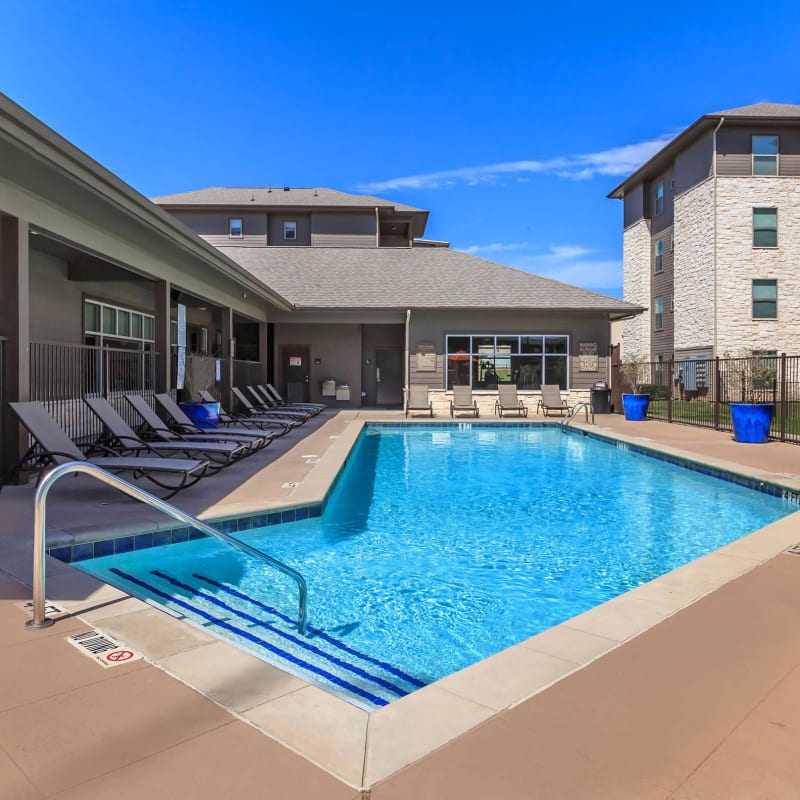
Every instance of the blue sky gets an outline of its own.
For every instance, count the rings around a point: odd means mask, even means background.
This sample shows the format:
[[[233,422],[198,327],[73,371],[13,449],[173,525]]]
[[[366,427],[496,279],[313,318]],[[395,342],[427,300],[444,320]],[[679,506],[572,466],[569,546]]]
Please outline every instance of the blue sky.
[[[499,7],[465,3],[394,4],[366,3],[150,2],[126,4],[36,2],[8,4],[3,8],[0,89],[144,194],[152,196],[211,186],[314,186],[369,193],[431,210],[427,237],[449,240],[456,249],[585,287],[621,296],[621,203],[605,199],[612,187],[676,133],[705,113],[761,101],[800,103],[797,45],[800,35],[800,3],[775,0],[771,3],[715,2],[537,4],[508,2]]]

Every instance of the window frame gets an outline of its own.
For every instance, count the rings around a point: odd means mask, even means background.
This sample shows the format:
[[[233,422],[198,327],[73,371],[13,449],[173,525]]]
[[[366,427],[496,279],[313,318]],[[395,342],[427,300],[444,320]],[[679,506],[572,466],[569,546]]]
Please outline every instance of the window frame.
[[[753,321],[768,320],[778,320],[778,280],[773,278],[763,278],[761,279],[752,279],[751,284],[751,317]],[[755,293],[757,285],[764,286],[771,284],[774,288],[774,299],[756,298]],[[774,308],[774,315],[756,314],[756,303],[764,304],[769,303],[773,304]]]
[[[780,136],[771,134],[759,134],[751,136],[751,175],[755,177],[775,177],[779,175],[780,166],[779,162],[780,152]],[[756,153],[755,139],[776,139],[776,153]],[[757,157],[763,159],[769,158],[774,159],[774,172],[757,172],[755,166]]]
[[[105,338],[111,339],[137,342],[143,345],[153,345],[155,340],[155,315],[140,310],[86,297],[83,298],[83,331],[84,339],[88,336],[95,337],[99,340],[101,347]],[[98,323],[96,330],[90,330],[86,312],[87,305],[97,306],[97,315]],[[114,326],[114,331],[104,331],[104,310],[108,310],[113,314]],[[119,325],[120,315],[127,315],[128,321],[128,334],[119,334]],[[139,318],[141,332],[139,336],[133,335],[135,316]],[[146,320],[151,320],[153,336],[146,336],[145,331],[147,327]]]
[[[654,298],[654,307],[653,311],[654,317],[654,331],[662,331],[664,328],[664,305],[663,296],[658,296]]]
[[[286,241],[297,241],[297,221],[288,220],[283,222],[283,239]],[[292,235],[289,235],[290,231]]]
[[[752,207],[752,244],[753,248],[762,249],[776,249],[778,246],[778,207]],[[765,212],[774,212],[775,220],[774,227],[756,226],[756,214],[759,213],[763,214]],[[769,231],[774,230],[775,238],[774,244],[760,244],[756,242],[758,232]]]
[[[657,180],[655,187],[654,208],[654,216],[658,216],[664,212],[664,178]]]
[[[229,218],[229,238],[235,239],[239,239],[243,238],[243,218]],[[235,223],[239,222],[238,223],[238,234],[234,233]]]
[[[663,272],[663,260],[664,246],[663,239],[659,238],[655,243],[654,252],[654,272],[658,274]]]

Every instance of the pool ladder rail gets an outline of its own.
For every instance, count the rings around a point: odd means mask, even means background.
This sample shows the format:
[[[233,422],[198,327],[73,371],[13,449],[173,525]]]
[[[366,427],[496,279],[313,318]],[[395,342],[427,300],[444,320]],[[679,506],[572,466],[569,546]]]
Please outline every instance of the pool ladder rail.
[[[595,424],[595,416],[594,411],[589,401],[580,401],[573,406],[572,406],[565,417],[561,420],[560,425],[562,430],[566,429],[579,413],[582,409],[585,413],[585,419],[588,424],[590,421],[590,412],[591,414],[591,424]]]
[[[55,482],[65,475],[79,473],[87,474],[137,500],[157,509],[191,527],[277,569],[295,581],[298,588],[298,629],[301,634],[306,634],[307,612],[307,585],[303,576],[290,566],[213,527],[157,497],[89,462],[75,461],[58,465],[43,476],[36,490],[34,501],[33,617],[25,623],[29,628],[47,628],[55,622],[45,615],[45,591],[46,575],[45,556],[46,501],[50,489]]]

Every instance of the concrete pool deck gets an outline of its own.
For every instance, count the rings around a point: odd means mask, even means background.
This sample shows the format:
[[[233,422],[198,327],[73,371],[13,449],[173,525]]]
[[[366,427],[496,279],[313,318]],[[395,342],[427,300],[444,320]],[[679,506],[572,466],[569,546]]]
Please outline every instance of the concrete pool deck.
[[[377,798],[532,796],[549,797],[785,797],[798,782],[796,729],[800,721],[800,638],[795,621],[800,607],[800,558],[778,554],[800,539],[800,528],[791,517],[370,715],[170,618],[97,583],[62,563],[53,563],[48,595],[79,612],[82,619],[144,651],[148,660],[104,671],[64,642],[65,635],[88,627],[72,615],[46,631],[27,631],[15,602],[30,595],[19,583],[5,579],[0,589],[0,685],[7,700],[0,699],[0,786],[19,787],[2,797],[215,796],[361,797],[364,786]],[[363,419],[402,419],[396,413],[344,412],[316,422],[299,445],[288,438],[260,463],[244,463],[178,496],[181,508],[213,518],[314,500],[336,473]],[[597,431],[659,449],[680,451],[727,469],[800,490],[797,445],[736,445],[729,435],[658,422],[628,423],[617,417],[598,417]],[[113,515],[115,529],[134,530],[152,522],[145,510],[77,477],[54,489],[48,518],[60,537],[84,536],[86,514]],[[27,582],[30,572],[30,488],[19,487],[0,494],[0,568]],[[204,692],[195,692],[163,670]]]

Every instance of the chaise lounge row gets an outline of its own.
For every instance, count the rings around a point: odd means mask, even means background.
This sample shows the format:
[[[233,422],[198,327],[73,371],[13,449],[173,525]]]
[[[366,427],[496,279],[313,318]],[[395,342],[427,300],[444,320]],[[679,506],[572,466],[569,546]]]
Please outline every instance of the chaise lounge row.
[[[528,408],[518,395],[516,386],[500,384],[498,388],[498,393],[494,405],[494,413],[500,417],[507,413],[515,413],[519,416],[528,417]],[[552,412],[567,413],[573,408],[561,397],[559,385],[542,385],[540,398],[537,403],[537,411],[541,409],[546,417]],[[452,398],[450,402],[450,416],[453,417],[457,414],[471,414],[477,418],[480,414],[477,402],[472,395],[471,386],[454,386]],[[422,386],[411,386],[408,392],[405,413],[406,418],[411,412],[424,412],[434,417],[433,404],[429,395],[429,388]]]

